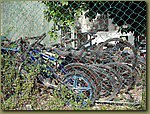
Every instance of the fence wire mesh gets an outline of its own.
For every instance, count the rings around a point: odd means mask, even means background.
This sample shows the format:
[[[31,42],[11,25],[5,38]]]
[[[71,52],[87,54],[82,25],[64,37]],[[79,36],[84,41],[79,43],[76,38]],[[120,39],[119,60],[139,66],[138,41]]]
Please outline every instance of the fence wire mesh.
[[[67,106],[69,110],[74,110],[73,106],[80,107],[79,109],[83,109],[88,105],[94,104],[98,102],[113,103],[118,103],[137,104],[141,106],[141,110],[146,109],[146,82],[146,18],[146,2],[142,1],[62,1],[10,1],[12,2],[5,1],[1,3],[1,51],[1,79],[2,97],[1,101],[3,110],[65,110]],[[60,98],[60,104],[57,104],[58,98]]]

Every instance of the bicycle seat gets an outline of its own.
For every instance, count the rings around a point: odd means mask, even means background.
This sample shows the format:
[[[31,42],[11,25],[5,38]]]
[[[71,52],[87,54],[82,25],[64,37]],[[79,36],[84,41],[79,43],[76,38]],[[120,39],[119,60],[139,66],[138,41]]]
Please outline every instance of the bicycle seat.
[[[70,52],[68,51],[63,51],[57,48],[52,49],[60,56],[66,56],[70,54]]]

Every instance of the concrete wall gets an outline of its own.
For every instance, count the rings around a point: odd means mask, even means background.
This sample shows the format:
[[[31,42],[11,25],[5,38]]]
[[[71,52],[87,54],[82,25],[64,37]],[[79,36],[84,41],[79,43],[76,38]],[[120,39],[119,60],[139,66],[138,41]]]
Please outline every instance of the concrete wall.
[[[48,23],[44,18],[44,14],[43,11],[45,7],[43,6],[45,5],[40,2],[36,1],[18,1],[20,2],[12,1],[8,1],[10,2],[4,1],[1,5],[2,10],[1,23],[1,34],[7,35],[7,37],[13,40],[19,38],[17,37],[33,36],[37,36],[42,34],[45,32],[47,33],[52,25],[52,23]],[[47,35],[46,40],[45,38],[44,43],[48,44],[50,40],[49,35]]]

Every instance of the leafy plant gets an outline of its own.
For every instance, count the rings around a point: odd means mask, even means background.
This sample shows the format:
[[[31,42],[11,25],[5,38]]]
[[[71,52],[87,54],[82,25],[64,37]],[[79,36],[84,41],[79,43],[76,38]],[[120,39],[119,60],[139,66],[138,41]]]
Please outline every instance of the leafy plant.
[[[67,28],[66,27],[74,26],[75,28],[75,22],[82,14],[84,10],[85,14],[84,16],[89,18],[89,20],[93,20],[96,19],[97,14],[106,15],[113,20],[113,24],[119,26],[119,31],[127,33],[131,32],[134,34],[135,38],[135,43],[137,43],[138,42],[137,37],[140,36],[146,36],[146,2],[144,1],[120,1],[122,2],[114,1],[42,1],[42,3],[44,3],[46,7],[46,10],[44,10],[45,18],[46,18],[48,22],[53,21],[56,25],[58,28],[58,30],[61,29],[63,30]],[[123,27],[126,25],[128,27]],[[55,30],[57,29],[52,29]]]

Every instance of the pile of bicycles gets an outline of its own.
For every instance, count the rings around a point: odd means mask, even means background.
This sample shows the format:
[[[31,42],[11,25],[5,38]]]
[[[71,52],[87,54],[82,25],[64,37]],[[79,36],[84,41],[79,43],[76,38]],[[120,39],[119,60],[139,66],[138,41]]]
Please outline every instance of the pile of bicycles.
[[[29,74],[26,68],[27,67],[32,64],[39,67],[40,71],[37,75],[36,83],[42,84],[48,88],[53,89],[60,90],[62,85],[72,91],[76,96],[76,101],[82,101],[83,104],[85,104],[90,100],[93,105],[97,100],[104,101],[112,101],[117,98],[118,94],[122,92],[125,93],[133,89],[136,85],[140,85],[141,89],[145,86],[143,82],[139,82],[139,80],[143,80],[142,76],[146,74],[146,60],[138,54],[138,50],[127,41],[120,38],[115,38],[109,39],[99,44],[93,45],[87,47],[83,44],[76,49],[72,48],[65,47],[65,46],[59,43],[54,44],[47,47],[40,43],[46,37],[45,33],[40,36],[20,38],[14,41],[6,40],[2,41],[2,46],[1,51],[3,60],[7,55],[15,56],[16,68],[23,77],[27,77],[25,76]]]

